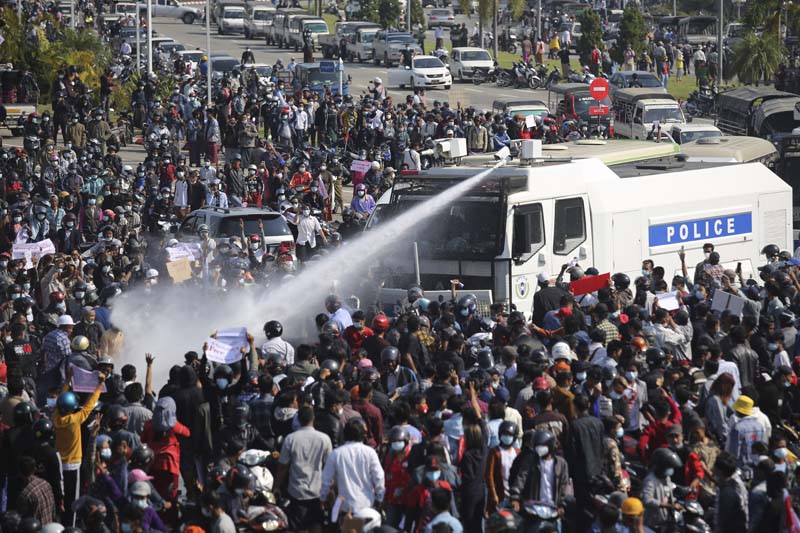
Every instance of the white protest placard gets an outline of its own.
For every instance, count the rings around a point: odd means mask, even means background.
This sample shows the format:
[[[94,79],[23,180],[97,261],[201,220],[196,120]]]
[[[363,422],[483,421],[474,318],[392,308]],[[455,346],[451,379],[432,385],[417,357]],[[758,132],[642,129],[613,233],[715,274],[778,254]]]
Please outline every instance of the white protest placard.
[[[200,260],[202,255],[201,250],[200,243],[192,242],[194,243],[179,243],[173,246],[165,248],[168,256],[167,261],[176,261],[182,259],[188,259],[192,261],[196,261]]]
[[[246,328],[243,327],[239,328],[226,328],[218,330],[215,338],[208,337],[206,354],[209,359],[216,362],[228,364],[241,360],[241,348],[249,345],[247,338]]]
[[[370,170],[371,165],[371,161],[353,160],[351,164],[350,170],[352,171],[365,173]]]
[[[670,311],[676,310],[680,308],[680,302],[677,296],[677,291],[668,292],[660,294],[656,294],[656,298],[658,301],[659,307],[664,309]]]
[[[528,128],[531,128],[535,127],[536,122],[535,121],[535,115],[528,115],[526,116],[525,117],[525,123]]]
[[[72,375],[72,388],[74,392],[87,393],[93,393],[97,387],[99,380],[99,373],[96,371],[88,371],[74,365],[70,364]],[[101,388],[101,392],[106,392],[106,387],[104,382]]]
[[[721,313],[726,310],[737,316],[742,316],[743,309],[745,304],[745,299],[739,296],[718,289],[714,291],[712,301],[711,310]]]
[[[25,258],[29,260],[34,258],[38,259],[47,254],[52,254],[56,252],[55,246],[50,239],[47,239],[42,241],[33,243],[14,243],[12,249],[12,259],[21,259]]]

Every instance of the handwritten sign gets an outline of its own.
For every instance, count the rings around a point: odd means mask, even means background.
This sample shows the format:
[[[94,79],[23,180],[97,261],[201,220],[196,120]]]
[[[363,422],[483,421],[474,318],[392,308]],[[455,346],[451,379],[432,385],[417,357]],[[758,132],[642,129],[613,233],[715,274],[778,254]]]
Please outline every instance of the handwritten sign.
[[[741,317],[745,303],[745,299],[739,296],[717,289],[713,294],[711,309],[720,313],[727,310],[733,315]]]
[[[47,239],[42,241],[33,243],[14,243],[12,249],[12,259],[23,259],[30,260],[34,258],[38,259],[47,254],[54,254],[56,250],[54,245],[50,239]]]
[[[246,327],[240,328],[226,328],[218,330],[215,338],[210,337],[206,340],[207,346],[206,354],[209,359],[215,362],[229,364],[241,360],[241,349],[248,346]]]
[[[184,258],[179,260],[168,262],[166,264],[168,274],[174,283],[181,283],[192,278],[192,271],[190,262],[188,258]]]
[[[365,173],[370,170],[371,166],[371,162],[369,161],[355,160],[351,162],[350,170],[356,172],[360,172]]]
[[[99,372],[95,371],[88,371],[74,365],[70,364],[72,375],[72,388],[74,392],[87,393],[93,393],[96,389],[99,382]],[[105,382],[101,388],[101,392],[106,392]]]
[[[178,244],[165,249],[167,253],[167,261],[176,261],[187,258],[193,261],[199,261],[202,255],[201,252],[200,243],[178,243]]]
[[[660,308],[670,311],[676,310],[680,308],[680,303],[677,296],[677,291],[674,291],[655,295]]]

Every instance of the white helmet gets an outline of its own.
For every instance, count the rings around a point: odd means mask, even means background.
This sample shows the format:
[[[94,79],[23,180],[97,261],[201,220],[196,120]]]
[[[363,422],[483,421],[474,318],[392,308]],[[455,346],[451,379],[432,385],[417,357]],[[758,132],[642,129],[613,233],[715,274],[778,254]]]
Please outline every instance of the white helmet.
[[[354,518],[360,519],[364,522],[362,531],[365,532],[378,528],[382,525],[381,514],[376,510],[366,507],[368,508],[363,508],[352,514]]]
[[[380,163],[377,161],[373,161],[371,164],[371,168],[374,169],[379,169],[380,167]]]
[[[131,165],[124,165],[122,169],[124,173],[133,173],[133,169]]]
[[[552,358],[553,360],[564,359],[570,360],[575,359],[573,355],[568,344],[564,342],[558,342],[552,347],[551,352]]]
[[[151,268],[146,273],[146,279],[151,279],[156,278],[159,276],[159,272],[155,269]]]
[[[375,77],[374,79],[374,83],[377,84],[381,84],[382,82],[381,78],[379,77]]]
[[[40,529],[40,533],[60,533],[64,531],[65,527],[61,524],[54,522],[46,524]]]

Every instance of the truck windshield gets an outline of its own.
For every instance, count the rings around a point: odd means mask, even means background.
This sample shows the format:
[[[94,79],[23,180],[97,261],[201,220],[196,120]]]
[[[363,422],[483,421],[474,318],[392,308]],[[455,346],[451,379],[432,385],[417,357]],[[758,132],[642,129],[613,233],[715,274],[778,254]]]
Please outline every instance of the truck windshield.
[[[254,20],[265,21],[272,20],[273,16],[274,18],[274,13],[273,13],[269,11],[255,11],[253,18]]]
[[[437,58],[421,58],[419,59],[414,59],[414,68],[443,68],[444,66],[442,62]]]
[[[306,29],[313,33],[325,33],[329,31],[326,23],[322,22],[315,22],[304,25]]]
[[[502,253],[502,222],[501,205],[498,197],[465,197],[449,205],[448,209],[414,228],[409,235],[409,239],[418,243],[420,257],[426,259],[491,259]],[[426,200],[427,197],[407,197],[400,197],[398,204],[388,211],[404,212],[420,201]],[[386,220],[387,216],[382,216],[380,221],[373,219],[371,227]]]
[[[686,131],[680,133],[680,139],[678,140],[679,144],[682,144],[698,140],[703,138],[712,137],[720,137],[722,132],[718,131],[711,130],[709,131]]]
[[[649,124],[654,122],[657,120],[661,123],[677,122],[679,123],[685,121],[679,108],[676,106],[674,107],[670,107],[648,108],[644,111],[643,122]]]
[[[338,84],[339,77],[338,72],[330,73],[323,73],[318,70],[308,70],[308,82],[314,85],[321,84]]]
[[[376,32],[365,32],[361,33],[361,42],[364,43],[371,43],[373,42],[375,38]]]
[[[244,17],[244,11],[242,10],[226,10],[224,13],[223,18],[230,19],[243,19]]]
[[[608,97],[600,102],[589,96],[583,97],[575,97],[575,111],[578,116],[585,119],[590,117],[590,107],[601,105],[611,108],[611,102]]]
[[[260,215],[248,215],[244,217],[244,231],[246,235],[260,234],[261,231],[258,226],[258,220],[263,221],[264,234],[268,239],[283,236],[288,236],[291,240],[291,232],[288,227],[287,222],[279,215],[275,213]],[[227,237],[240,236],[242,231],[239,225],[240,218],[236,217],[223,218],[220,224],[218,233],[219,237]]]
[[[466,51],[462,52],[461,57],[462,61],[491,61],[491,57],[487,51],[480,50],[482,51]]]

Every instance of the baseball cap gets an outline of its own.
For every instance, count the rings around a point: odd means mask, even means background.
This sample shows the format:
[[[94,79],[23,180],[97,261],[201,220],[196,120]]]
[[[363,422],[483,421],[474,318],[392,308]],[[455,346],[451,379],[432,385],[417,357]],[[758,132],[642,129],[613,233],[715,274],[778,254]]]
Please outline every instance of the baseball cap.
[[[138,482],[143,482],[148,481],[154,479],[153,477],[146,474],[143,470],[139,469],[135,469],[129,472],[128,479],[128,483],[132,485]]]
[[[546,390],[550,388],[549,382],[543,377],[541,376],[534,379],[532,386],[533,390]]]
[[[132,484],[130,489],[130,493],[134,496],[146,497],[151,495],[151,491],[150,486],[147,482],[143,481],[138,481]]]

